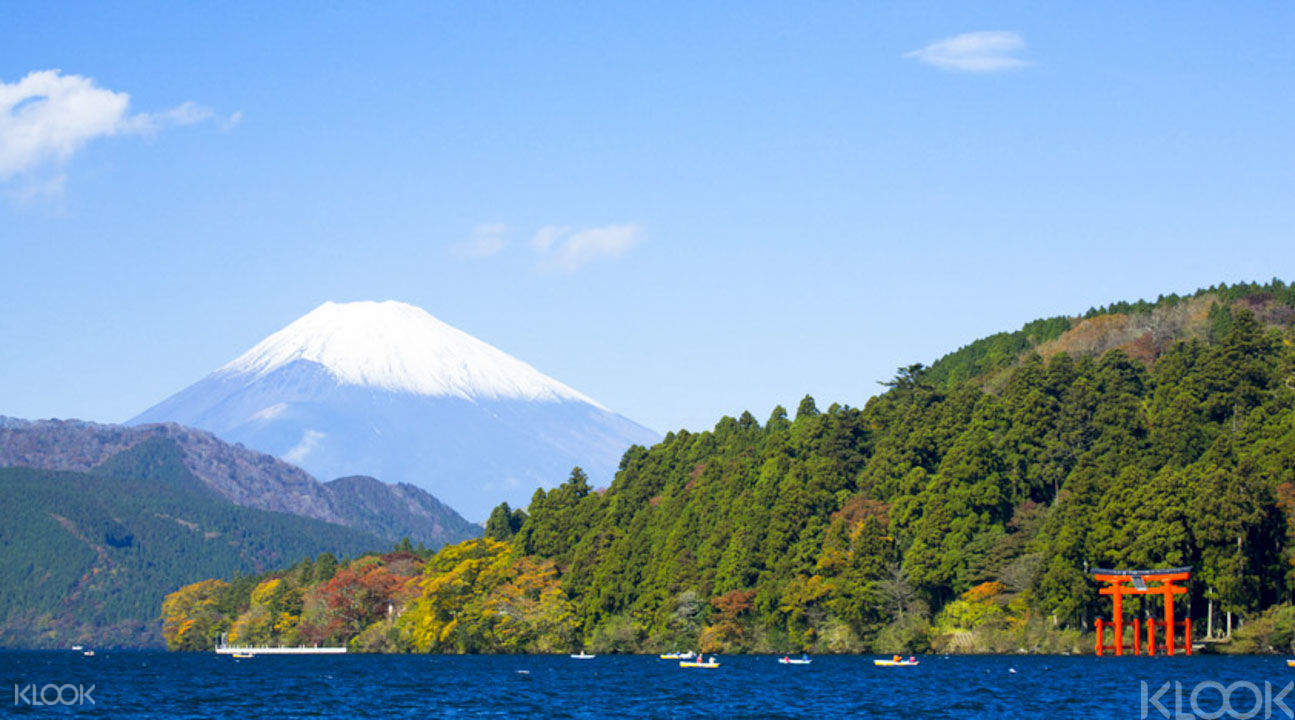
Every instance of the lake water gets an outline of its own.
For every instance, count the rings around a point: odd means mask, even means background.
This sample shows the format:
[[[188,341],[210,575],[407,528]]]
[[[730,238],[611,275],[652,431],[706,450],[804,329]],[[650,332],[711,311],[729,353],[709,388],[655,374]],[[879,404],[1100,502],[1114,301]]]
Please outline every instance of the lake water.
[[[70,652],[11,652],[0,652],[0,676],[4,683],[0,716],[140,718],[500,718],[523,717],[580,718],[830,718],[855,717],[916,718],[1163,718],[1157,703],[1175,712],[1174,689],[1155,697],[1163,683],[1181,682],[1182,711],[1192,713],[1191,692],[1199,687],[1195,709],[1205,718],[1221,710],[1219,687],[1231,685],[1229,717],[1244,717],[1255,705],[1254,693],[1278,695],[1270,717],[1291,718],[1281,703],[1295,709],[1295,690],[1279,695],[1295,676],[1282,657],[965,657],[925,656],[917,668],[877,668],[869,656],[819,656],[808,666],[782,666],[771,656],[722,656],[719,670],[680,669],[676,663],[643,656],[601,656],[585,662],[557,656],[261,656],[246,661],[206,654],[172,654],[143,651],[101,651],[93,658]],[[93,704],[40,706],[27,703],[47,685],[61,685],[64,701],[77,702],[74,686],[89,687]],[[1149,700],[1143,716],[1142,685],[1145,681]],[[1254,717],[1266,717],[1263,699]],[[61,689],[43,691],[53,701]]]

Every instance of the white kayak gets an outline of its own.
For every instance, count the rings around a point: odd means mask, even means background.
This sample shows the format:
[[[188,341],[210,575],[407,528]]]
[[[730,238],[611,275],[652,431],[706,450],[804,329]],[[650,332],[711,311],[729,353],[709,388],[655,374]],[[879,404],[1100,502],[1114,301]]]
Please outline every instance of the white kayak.
[[[792,658],[784,656],[784,657],[778,659],[779,664],[792,665],[806,665],[811,664],[812,660],[807,657],[799,658]]]
[[[586,660],[592,659],[597,656],[591,654],[587,654],[582,651],[582,652],[576,654],[572,654],[569,656],[571,659]]]

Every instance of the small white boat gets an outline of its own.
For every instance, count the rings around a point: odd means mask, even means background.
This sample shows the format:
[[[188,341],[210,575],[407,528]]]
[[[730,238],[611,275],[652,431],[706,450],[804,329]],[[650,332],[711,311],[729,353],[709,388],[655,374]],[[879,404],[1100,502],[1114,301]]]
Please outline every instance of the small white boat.
[[[708,660],[699,657],[695,660],[686,660],[678,662],[681,668],[715,669],[720,667],[720,663],[712,656]]]
[[[874,659],[874,665],[881,667],[904,667],[917,666],[920,662],[911,656],[907,659],[902,659],[897,656],[890,659]]]
[[[806,665],[811,664],[812,660],[806,655],[802,655],[802,658],[793,658],[786,656],[778,659],[778,663],[786,665]]]
[[[596,656],[592,654],[588,654],[582,651],[576,654],[571,654],[569,657],[572,659],[583,660],[587,660],[595,658]]]
[[[236,652],[231,654],[233,658],[240,659],[249,659],[254,657],[254,653],[242,652]]]
[[[78,644],[79,645],[74,645],[70,648],[74,651],[81,651],[84,649],[83,646]]]
[[[95,656],[95,652],[92,650],[86,650],[82,652],[83,656],[90,657]]]
[[[672,652],[659,655],[659,659],[666,660],[691,660],[697,656],[693,651],[688,651],[686,652]]]

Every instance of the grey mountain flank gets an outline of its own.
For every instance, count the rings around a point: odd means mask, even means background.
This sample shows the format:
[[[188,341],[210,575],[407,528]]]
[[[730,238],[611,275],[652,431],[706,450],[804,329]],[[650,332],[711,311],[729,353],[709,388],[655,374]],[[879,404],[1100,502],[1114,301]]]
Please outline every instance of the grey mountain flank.
[[[428,494],[410,485],[389,485],[372,478],[347,478],[323,484],[305,471],[283,460],[237,445],[227,444],[209,432],[170,423],[129,426],[70,420],[29,421],[0,416],[0,466],[86,472],[113,456],[151,438],[166,438],[181,447],[185,467],[206,486],[236,505],[303,516],[364,530],[391,541],[406,537],[433,547],[480,535],[480,529]]]

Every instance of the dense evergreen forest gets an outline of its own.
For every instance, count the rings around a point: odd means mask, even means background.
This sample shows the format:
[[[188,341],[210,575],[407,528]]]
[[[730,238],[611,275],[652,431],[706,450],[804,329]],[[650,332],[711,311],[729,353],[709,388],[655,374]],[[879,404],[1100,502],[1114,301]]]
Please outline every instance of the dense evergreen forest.
[[[177,649],[203,649],[220,632],[232,629],[235,640],[349,642],[357,650],[462,652],[591,649],[604,652],[697,647],[710,651],[1056,651],[1082,648],[1081,635],[1104,607],[1087,572],[1091,567],[1144,568],[1190,565],[1197,569],[1182,610],[1216,634],[1247,620],[1233,647],[1261,649],[1290,644],[1295,582],[1295,291],[1277,280],[1267,285],[1223,286],[1146,303],[1120,303],[1076,317],[1035,321],[1019,331],[980,340],[932,364],[905,367],[862,409],[803,398],[793,415],[779,406],[762,422],[749,412],[721,419],[711,432],[673,432],[653,448],[632,447],[609,489],[593,489],[578,468],[562,486],[536,492],[527,509],[495,508],[483,539],[448,547],[435,555],[408,548],[338,566],[330,556],[258,578],[190,585],[169,597],[164,615],[168,644]]]

